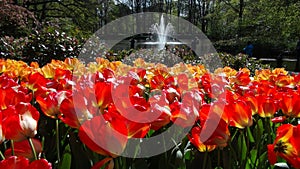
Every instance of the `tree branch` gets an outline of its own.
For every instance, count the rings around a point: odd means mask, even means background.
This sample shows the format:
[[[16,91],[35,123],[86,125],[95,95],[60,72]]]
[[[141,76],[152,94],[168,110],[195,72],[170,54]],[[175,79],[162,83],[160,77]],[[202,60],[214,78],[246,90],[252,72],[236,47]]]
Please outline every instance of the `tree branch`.
[[[231,7],[235,12],[239,13],[240,12],[239,9],[234,6],[229,2],[226,0],[222,1],[227,5]]]

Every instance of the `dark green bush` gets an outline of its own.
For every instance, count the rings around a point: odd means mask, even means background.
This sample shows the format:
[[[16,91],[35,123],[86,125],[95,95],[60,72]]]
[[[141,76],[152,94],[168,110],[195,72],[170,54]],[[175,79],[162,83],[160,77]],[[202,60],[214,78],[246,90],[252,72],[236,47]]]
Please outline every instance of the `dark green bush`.
[[[0,40],[0,57],[5,58],[16,59],[20,59],[24,61],[29,63],[33,61],[37,62],[41,65],[51,62],[52,59],[63,60],[69,57],[71,58],[76,57],[79,55],[81,48],[81,42],[77,39],[73,37],[68,36],[66,33],[51,29],[47,28],[49,29],[44,29],[40,31],[36,31],[32,34],[24,38],[20,38],[16,39],[12,37],[2,37]]]

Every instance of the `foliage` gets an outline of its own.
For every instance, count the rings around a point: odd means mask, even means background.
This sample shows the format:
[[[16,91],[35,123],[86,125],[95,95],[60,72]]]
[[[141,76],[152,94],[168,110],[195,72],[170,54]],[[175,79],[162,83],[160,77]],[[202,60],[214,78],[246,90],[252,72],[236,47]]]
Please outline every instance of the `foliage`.
[[[70,57],[70,58],[79,56],[80,51],[81,47],[81,43],[78,39],[70,37],[66,33],[58,31],[49,27],[40,31],[36,31],[27,37],[23,38],[15,38],[7,36],[0,38],[0,45],[1,51],[0,55],[2,58],[21,59],[28,63],[35,61],[42,65],[47,64],[45,63],[50,63],[52,59],[64,60],[66,58]]]
[[[23,7],[18,5],[12,4],[7,2],[7,0],[5,0],[0,2],[0,37],[5,36],[13,36],[17,38],[17,37],[24,36],[28,35],[39,23],[35,17],[34,13]]]
[[[224,66],[228,66],[233,68],[234,69],[238,70],[242,68],[247,68],[253,73],[257,70],[263,69],[270,68],[270,66],[266,64],[260,63],[262,62],[253,58],[249,58],[247,55],[243,54],[240,53],[234,56],[229,54],[223,53],[219,53],[219,56],[222,61],[223,65]]]

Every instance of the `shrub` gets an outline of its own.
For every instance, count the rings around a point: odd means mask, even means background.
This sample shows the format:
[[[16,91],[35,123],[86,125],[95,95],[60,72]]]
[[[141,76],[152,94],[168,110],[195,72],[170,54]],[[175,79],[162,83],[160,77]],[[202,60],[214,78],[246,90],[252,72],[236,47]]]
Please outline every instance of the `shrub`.
[[[8,36],[0,38],[0,48],[1,50],[0,57],[5,58],[21,59],[28,63],[35,61],[42,65],[49,63],[52,59],[63,60],[66,58],[73,58],[78,56],[80,52],[81,48],[81,44],[79,40],[73,37],[68,36],[66,33],[51,29],[47,28],[40,31],[36,31],[32,34],[27,37],[23,38],[18,38],[8,37]]]

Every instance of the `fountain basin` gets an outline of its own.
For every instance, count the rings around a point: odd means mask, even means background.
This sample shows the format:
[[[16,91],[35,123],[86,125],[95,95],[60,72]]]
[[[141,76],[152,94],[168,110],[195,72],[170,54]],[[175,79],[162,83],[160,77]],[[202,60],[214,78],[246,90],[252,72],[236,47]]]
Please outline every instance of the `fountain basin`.
[[[180,42],[167,42],[163,43],[159,42],[139,42],[136,44],[136,48],[147,48],[145,49],[152,48],[157,48],[159,46],[163,46],[161,45],[166,46],[166,45],[169,46],[181,46],[186,45],[186,43]]]

